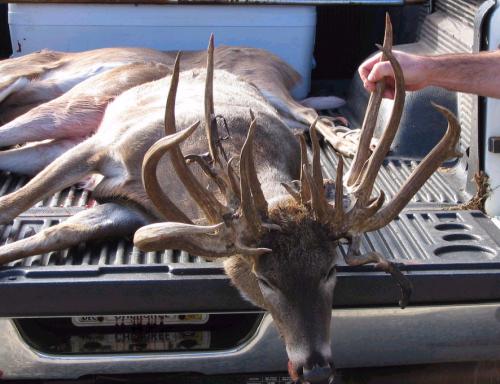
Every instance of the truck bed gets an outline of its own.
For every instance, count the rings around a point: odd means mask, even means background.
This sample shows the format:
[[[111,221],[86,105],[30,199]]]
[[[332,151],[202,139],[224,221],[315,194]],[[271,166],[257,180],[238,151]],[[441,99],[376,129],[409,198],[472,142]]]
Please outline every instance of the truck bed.
[[[53,316],[91,314],[255,311],[255,307],[243,299],[231,285],[219,262],[208,262],[183,252],[171,250],[145,253],[133,247],[129,239],[117,239],[102,243],[83,244],[68,250],[35,256],[12,263],[0,269],[0,317]],[[469,198],[463,191],[454,189],[456,182],[455,166],[434,174],[403,212],[387,228],[364,235],[362,251],[378,251],[392,261],[402,262],[401,266],[414,285],[411,304],[460,303],[500,300],[500,286],[497,282],[500,269],[500,230],[480,211],[452,209]],[[349,267],[340,265],[334,303],[334,307],[355,307],[371,305],[397,305],[399,292],[391,277],[370,267]],[[3,243],[14,241],[33,234],[41,229],[55,224],[94,202],[88,192],[73,187],[55,195],[19,216],[12,224],[0,228],[0,238]],[[417,162],[392,158],[385,163],[376,184],[376,189],[383,190],[390,200]],[[328,145],[323,145],[322,158],[325,177],[333,177],[336,167],[336,155]],[[3,174],[1,189],[3,194],[21,186],[27,180],[13,175]]]
[[[76,378],[87,375],[155,372],[221,374],[249,372],[275,372],[286,367],[286,354],[270,317],[241,297],[225,275],[220,262],[208,262],[198,257],[174,250],[144,253],[133,247],[130,239],[112,239],[80,245],[71,249],[30,257],[0,268],[0,337],[7,341],[0,350],[0,369],[7,378]],[[465,157],[447,163],[431,177],[402,213],[388,227],[363,235],[362,252],[376,251],[397,262],[414,287],[409,307],[401,311],[397,306],[400,292],[392,278],[370,266],[348,267],[340,259],[333,305],[334,360],[339,367],[377,366],[499,359],[498,304],[500,300],[500,229],[482,211],[462,209],[474,192],[469,180],[479,165],[477,98],[470,95],[451,95],[462,126],[461,149]],[[480,20],[482,1],[437,0],[431,15],[424,19],[417,43],[401,46],[411,52],[440,53],[474,49],[475,27]],[[5,226],[0,227],[0,245],[25,238],[95,204],[89,192],[71,187],[39,203]],[[386,193],[386,201],[393,197],[423,156],[409,146],[401,145],[388,156],[376,182],[376,190]],[[357,128],[368,97],[354,78],[349,92],[347,106],[341,111]],[[156,324],[154,314],[209,314],[209,323],[190,326]],[[338,156],[328,144],[322,143],[322,164],[325,177],[334,178]],[[4,173],[0,177],[0,196],[10,193],[28,182],[26,177]],[[146,325],[137,316],[130,319],[139,322],[125,327],[117,315],[146,315]],[[170,340],[192,341],[196,343],[171,349]],[[320,29],[326,37],[325,24],[336,25],[328,21],[329,11],[324,11]],[[97,323],[104,321],[110,315],[117,324],[101,328]],[[74,324],[84,318],[91,319],[92,328]],[[236,324],[241,327],[233,334],[229,334]]]

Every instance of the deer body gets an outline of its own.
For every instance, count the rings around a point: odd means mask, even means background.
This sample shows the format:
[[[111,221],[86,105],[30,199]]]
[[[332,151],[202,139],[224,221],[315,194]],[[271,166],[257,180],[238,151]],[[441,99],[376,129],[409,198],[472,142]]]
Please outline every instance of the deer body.
[[[121,195],[141,205],[147,200],[141,178],[141,165],[145,153],[164,133],[165,88],[169,86],[169,77],[131,89],[124,93],[109,107],[99,128],[92,140],[100,148],[104,148],[106,155],[100,163],[100,173],[112,175],[117,174],[117,178],[109,181],[103,180],[94,191],[94,197],[105,199],[117,195]],[[294,155],[299,150],[295,139],[274,110],[253,86],[224,71],[216,71],[214,95],[218,114],[224,117],[230,130],[231,140],[226,144],[228,155],[238,153],[243,143],[250,120],[247,109],[252,108],[262,119],[261,133],[257,139],[260,150],[256,154],[262,179],[265,180],[265,193],[269,199],[283,193],[278,184],[298,175],[299,165]],[[205,73],[197,71],[188,71],[183,73],[180,79],[179,96],[176,106],[176,124],[187,127],[203,117],[203,89],[205,81]],[[195,205],[182,187],[167,157],[160,164],[158,172],[164,190],[182,205],[183,209],[191,211],[190,217],[196,220],[198,213],[192,211]],[[201,128],[185,145],[185,153],[203,153],[208,146]],[[147,210],[160,217],[155,208],[148,203]],[[277,141],[269,140],[270,135]],[[275,145],[280,142],[279,148]],[[222,125],[220,129],[224,133]]]
[[[0,217],[2,223],[7,223],[42,198],[70,185],[84,177],[97,173],[105,176],[92,193],[96,200],[104,202],[117,198],[132,202],[142,211],[151,216],[151,222],[161,217],[154,205],[150,202],[142,184],[141,175],[142,160],[147,150],[163,135],[165,95],[165,89],[169,84],[170,76],[138,86],[123,93],[108,106],[96,134],[70,149],[31,180],[27,185],[10,195],[0,198]],[[217,104],[217,113],[222,115],[230,128],[231,140],[225,145],[229,154],[239,152],[250,122],[248,111],[250,107],[262,120],[257,141],[260,149],[256,154],[260,176],[263,180],[266,197],[272,199],[284,193],[279,183],[298,177],[299,163],[295,155],[298,151],[296,140],[274,110],[259,93],[256,88],[224,71],[218,71],[216,75],[215,99]],[[177,107],[177,125],[188,126],[203,117],[203,89],[205,80],[204,73],[188,70],[181,77]],[[158,174],[161,180],[162,188],[185,208],[195,221],[199,214],[173,170],[168,158],[164,158],[160,164]],[[207,143],[201,129],[184,145],[187,153],[200,153],[205,151]],[[32,254],[28,249],[19,249],[20,257]],[[132,234],[136,228],[131,228],[127,234]],[[0,261],[5,262],[5,258],[0,255]]]

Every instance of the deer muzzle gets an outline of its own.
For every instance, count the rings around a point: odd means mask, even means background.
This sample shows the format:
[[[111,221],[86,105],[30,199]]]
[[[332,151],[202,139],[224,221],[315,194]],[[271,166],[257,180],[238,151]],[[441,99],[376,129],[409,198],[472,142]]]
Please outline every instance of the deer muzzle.
[[[301,367],[297,369],[294,369],[293,364],[289,362],[289,373],[291,377],[295,384],[334,384],[334,373],[330,364],[323,365],[325,366],[316,365],[312,367]]]
[[[328,384],[333,383],[333,373],[330,365],[322,366],[316,365],[310,369],[303,367],[303,380],[305,383],[316,384]]]

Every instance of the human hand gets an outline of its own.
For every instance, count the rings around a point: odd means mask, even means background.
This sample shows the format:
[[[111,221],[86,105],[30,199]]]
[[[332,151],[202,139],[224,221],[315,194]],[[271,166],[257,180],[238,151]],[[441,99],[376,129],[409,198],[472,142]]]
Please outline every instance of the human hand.
[[[413,55],[398,51],[393,51],[393,54],[400,64],[402,69],[405,80],[405,86],[407,91],[413,91],[421,89],[429,85],[429,65],[432,59],[429,57]],[[383,97],[394,99],[394,76],[392,68],[388,61],[380,62],[381,52],[376,55],[368,59],[360,65],[358,70],[360,78],[363,82],[364,86],[368,91],[373,92],[376,87],[376,82],[385,78],[386,85]]]

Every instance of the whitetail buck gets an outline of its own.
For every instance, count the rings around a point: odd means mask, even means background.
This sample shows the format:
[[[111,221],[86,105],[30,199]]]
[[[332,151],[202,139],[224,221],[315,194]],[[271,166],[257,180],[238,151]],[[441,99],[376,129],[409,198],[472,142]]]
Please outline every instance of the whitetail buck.
[[[304,136],[298,142],[275,110],[254,86],[222,70],[213,70],[213,40],[209,43],[207,72],[196,70],[179,73],[179,57],[175,63],[172,76],[135,87],[125,92],[109,105],[96,134],[65,153],[18,191],[0,198],[0,223],[6,223],[44,197],[92,173],[100,173],[104,177],[93,193],[102,204],[77,214],[64,222],[25,239],[0,247],[0,264],[27,256],[65,248],[82,241],[135,233],[134,243],[146,251],[178,248],[209,259],[223,258],[226,271],[234,284],[246,298],[271,313],[284,340],[290,361],[289,370],[293,380],[304,383],[330,383],[332,378],[330,323],[339,241],[349,241],[345,262],[350,265],[372,263],[395,277],[403,292],[402,305],[407,303],[411,285],[394,265],[375,252],[361,255],[359,247],[362,234],[383,227],[396,217],[427,179],[453,151],[460,135],[460,128],[452,113],[441,107],[436,107],[449,120],[448,130],[440,142],[415,170],[393,200],[384,205],[384,195],[372,197],[375,178],[397,130],[403,108],[405,94],[401,68],[391,53],[391,34],[389,23],[383,49],[396,74],[395,104],[390,120],[374,153],[369,157],[370,130],[363,131],[358,153],[364,153],[368,159],[356,176],[348,195],[343,194],[343,160],[339,160],[332,202],[330,198],[332,182],[323,180],[320,166],[318,137],[314,123],[311,130],[313,151],[312,164],[308,161]],[[229,129],[230,139],[220,140],[219,131],[225,134],[224,121]],[[164,90],[167,85],[169,89],[165,110]],[[375,116],[377,111],[370,109],[366,115]]]
[[[292,379],[300,383],[331,383],[333,379],[330,340],[331,309],[339,242],[345,239],[350,245],[344,260],[349,265],[371,264],[393,276],[402,290],[401,307],[406,306],[411,290],[411,284],[392,263],[376,252],[361,254],[360,245],[362,233],[376,230],[391,222],[444,160],[455,155],[455,147],[460,137],[460,127],[452,113],[443,107],[435,106],[448,120],[448,129],[443,138],[414,171],[391,202],[385,205],[383,192],[377,197],[372,196],[375,179],[397,131],[404,105],[405,89],[401,68],[392,54],[392,29],[388,18],[383,51],[393,68],[396,80],[394,108],[380,142],[370,157],[369,146],[383,90],[381,84],[368,108],[356,158],[353,164],[349,193],[345,197],[343,185],[343,159],[339,159],[333,200],[328,194],[332,181],[324,180],[321,172],[319,143],[314,122],[310,131],[313,150],[312,165],[308,160],[304,136],[300,137],[301,156],[300,180],[292,181],[293,173],[286,175],[265,163],[262,158],[278,158],[292,144],[288,135],[278,138],[281,145],[279,153],[261,147],[263,131],[270,123],[279,124],[269,116],[264,118],[256,111],[247,113],[248,134],[238,156],[220,156],[216,124],[211,124],[214,114],[226,113],[215,96],[215,108],[210,96],[212,86],[208,74],[205,98],[205,116],[209,154],[204,156],[184,155],[193,151],[189,143],[198,128],[196,123],[184,130],[176,132],[175,104],[176,82],[172,81],[168,99],[165,121],[165,137],[157,142],[146,154],[143,165],[143,181],[148,195],[169,221],[145,226],[136,231],[133,242],[143,250],[181,249],[209,259],[224,258],[225,271],[243,295],[256,305],[270,312],[285,342],[289,360],[289,371]],[[171,162],[180,180],[204,213],[205,224],[184,214],[164,192],[163,172],[158,165],[166,151],[170,153]],[[186,161],[197,162],[218,187],[218,195],[208,192],[191,172]],[[235,137],[243,128],[231,125]],[[235,172],[235,162],[239,163],[239,172]],[[290,152],[289,162],[295,158]],[[225,204],[219,202],[222,194]],[[289,182],[281,182],[288,176]]]
[[[87,130],[89,135],[96,130],[106,104],[121,92],[140,83],[141,77],[146,80],[145,69],[138,66],[154,62],[165,64],[171,69],[175,60],[176,52],[163,52],[141,48],[106,48],[86,52],[70,53],[43,51],[0,62],[0,125],[0,147],[24,143],[34,140],[48,139],[55,135],[64,142],[50,144],[51,158],[61,153],[77,142],[75,138],[81,137],[82,130]],[[313,107],[324,109],[335,108],[343,104],[343,100],[335,97],[319,97],[303,100],[304,106],[293,99],[290,91],[300,80],[298,73],[276,56],[262,49],[222,46],[215,49],[215,68],[225,70],[257,86],[266,99],[276,108],[289,127],[305,131],[318,116]],[[342,127],[336,128],[332,121],[322,117],[318,123],[319,130],[336,149],[348,156],[352,156],[356,148],[358,130],[346,130]],[[205,51],[196,51],[184,53],[181,70],[189,70],[204,67]],[[7,164],[0,169],[4,169],[14,162],[8,155],[4,154]],[[118,69],[123,66],[128,66],[126,72]],[[135,65],[139,74],[133,75]],[[32,168],[28,174],[39,170]],[[341,122],[345,123],[345,119],[339,118]],[[16,160],[21,155],[17,153]]]

